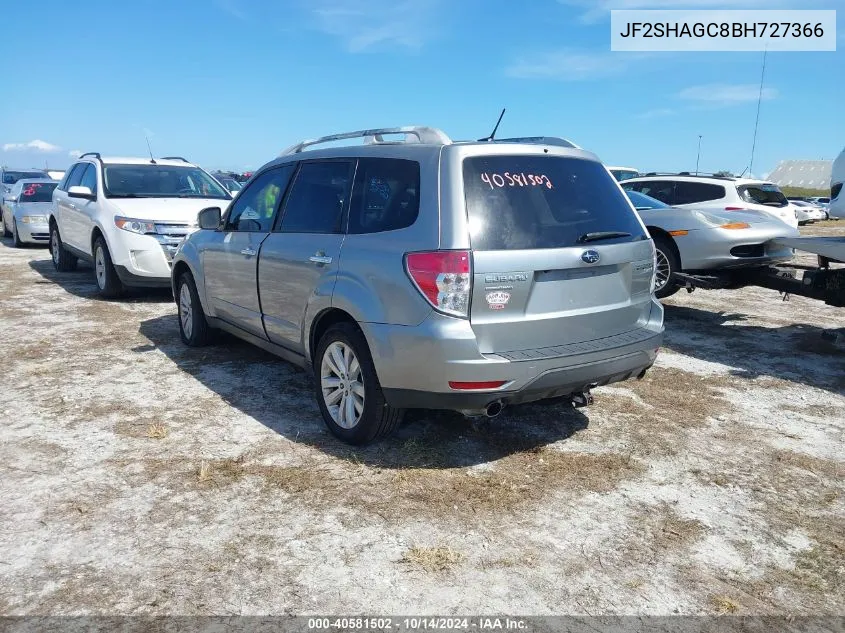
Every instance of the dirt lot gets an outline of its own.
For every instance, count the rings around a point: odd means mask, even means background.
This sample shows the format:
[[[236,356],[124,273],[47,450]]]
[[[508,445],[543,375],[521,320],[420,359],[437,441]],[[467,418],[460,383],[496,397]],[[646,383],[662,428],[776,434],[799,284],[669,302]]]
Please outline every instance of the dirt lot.
[[[845,327],[845,310],[798,298],[783,303],[776,292],[761,290],[680,293],[666,302],[666,346],[646,379],[597,390],[595,406],[581,412],[559,406],[514,408],[496,420],[473,425],[452,414],[414,414],[396,437],[363,451],[341,445],[325,432],[304,373],[230,337],[203,351],[182,347],[171,297],[157,292],[114,303],[95,299],[92,270],[55,274],[45,249],[14,250],[5,239],[0,247],[0,358],[3,396],[0,434],[0,614],[239,614],[336,613],[701,614],[844,614],[845,603],[845,350],[821,339],[822,328]],[[845,223],[809,231],[845,234]]]

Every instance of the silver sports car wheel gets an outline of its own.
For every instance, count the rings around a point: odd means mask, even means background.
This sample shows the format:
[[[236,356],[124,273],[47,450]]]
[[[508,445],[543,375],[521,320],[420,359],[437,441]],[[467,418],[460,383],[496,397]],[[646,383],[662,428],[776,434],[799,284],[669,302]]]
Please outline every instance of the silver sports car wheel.
[[[180,290],[179,297],[179,311],[180,321],[183,333],[186,338],[190,339],[193,332],[193,318],[192,299],[190,289],[187,283],[183,283]]]
[[[670,262],[664,252],[658,249],[656,253],[655,291],[658,291],[664,288],[669,281],[672,272]]]
[[[364,409],[365,391],[360,364],[351,347],[340,341],[335,341],[326,348],[321,361],[320,380],[322,396],[326,407],[334,422],[343,429],[352,429],[358,424]]]

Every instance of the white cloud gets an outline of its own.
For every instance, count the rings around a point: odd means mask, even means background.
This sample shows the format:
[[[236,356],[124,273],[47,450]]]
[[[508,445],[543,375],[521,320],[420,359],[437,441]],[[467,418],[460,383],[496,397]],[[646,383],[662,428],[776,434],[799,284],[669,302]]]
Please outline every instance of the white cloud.
[[[630,64],[648,55],[619,52],[587,52],[571,50],[561,50],[520,57],[505,68],[505,74],[510,77],[524,79],[545,79],[567,81],[575,81],[596,79],[618,74],[627,69]]]
[[[587,23],[594,23],[609,17],[610,10],[653,9],[671,10],[696,9],[746,9],[763,8],[767,9],[786,8],[795,8],[795,0],[557,0],[561,4],[581,9],[580,21]]]
[[[61,147],[52,144],[42,140],[37,139],[24,143],[8,143],[3,145],[3,151],[16,151],[33,150],[37,152],[51,153],[61,151]]]
[[[79,158],[82,154],[83,153],[79,150],[73,149],[75,150],[71,150],[68,152],[68,156],[72,158]]]
[[[677,95],[680,99],[695,101],[702,103],[712,104],[731,105],[756,101],[760,95],[763,100],[775,99],[779,94],[776,88],[764,87],[761,96],[759,84],[708,84],[686,88]]]
[[[392,46],[417,51],[430,39],[436,35],[435,12],[441,0],[406,0],[398,2],[389,0],[371,0],[365,3],[354,0],[319,0],[309,4],[320,31],[342,39],[350,52],[361,52],[378,45]]]

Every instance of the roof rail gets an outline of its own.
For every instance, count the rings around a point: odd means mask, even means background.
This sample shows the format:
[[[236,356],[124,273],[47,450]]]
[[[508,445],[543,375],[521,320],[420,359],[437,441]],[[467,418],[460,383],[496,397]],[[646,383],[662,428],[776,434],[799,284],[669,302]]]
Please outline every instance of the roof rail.
[[[683,171],[681,172],[648,172],[640,174],[644,177],[659,176],[673,176],[694,177],[711,178],[729,180],[735,180],[740,176],[728,176],[723,174],[719,174],[703,172],[693,172]]]
[[[166,156],[159,159],[164,160],[179,160],[186,163],[190,162],[186,159],[180,156]]]
[[[301,152],[306,148],[314,145],[336,141],[357,138],[363,138],[365,144],[389,143],[384,139],[384,135],[403,134],[405,143],[411,142],[442,145],[451,144],[451,139],[442,131],[436,128],[421,126],[403,126],[405,127],[381,128],[364,130],[335,134],[314,139],[306,140],[291,146],[281,152],[280,157]],[[415,137],[417,141],[409,141],[409,137]]]
[[[515,137],[511,138],[495,139],[488,142],[499,143],[525,143],[551,145],[572,148],[581,149],[579,146],[566,139],[560,137],[544,136],[538,136],[534,137]]]
[[[97,160],[102,160],[101,157],[100,153],[96,152],[87,152],[89,153],[84,153],[79,156],[78,158],[82,158],[86,156],[94,156]]]

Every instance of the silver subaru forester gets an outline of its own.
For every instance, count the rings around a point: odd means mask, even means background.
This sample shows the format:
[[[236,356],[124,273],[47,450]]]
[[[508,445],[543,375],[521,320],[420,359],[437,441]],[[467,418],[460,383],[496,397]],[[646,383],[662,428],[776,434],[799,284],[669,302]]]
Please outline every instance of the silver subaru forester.
[[[344,441],[362,445],[396,429],[407,408],[452,409],[471,415],[497,415],[505,405],[556,398],[587,404],[591,387],[642,376],[653,363],[663,335],[663,309],[654,296],[654,243],[620,187],[595,156],[562,139],[551,137],[455,142],[433,127],[404,127],[344,133],[296,144],[257,172],[225,211],[211,207],[199,213],[199,229],[182,243],[173,261],[172,278],[183,342],[194,347],[207,342],[211,329],[223,329],[313,372],[317,400],[328,429]],[[337,147],[338,140],[364,139],[364,143]],[[314,149],[331,141],[334,147]]]

